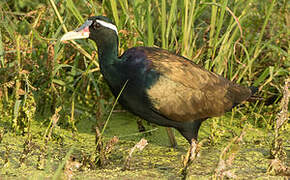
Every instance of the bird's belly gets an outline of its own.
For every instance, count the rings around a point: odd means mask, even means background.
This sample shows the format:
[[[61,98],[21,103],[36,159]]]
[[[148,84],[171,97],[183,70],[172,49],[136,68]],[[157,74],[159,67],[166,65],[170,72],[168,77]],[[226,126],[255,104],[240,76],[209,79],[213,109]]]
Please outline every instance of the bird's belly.
[[[153,107],[159,112],[167,117],[172,120],[180,122],[188,122],[215,116],[218,116],[224,113],[224,102],[221,100],[213,99],[214,97],[199,89],[196,89],[191,87],[187,87],[180,83],[171,80],[165,77],[161,77],[151,88],[147,90],[148,97],[152,103]]]
[[[157,125],[169,127],[173,127],[177,128],[181,126],[181,123],[176,121],[173,121],[164,116],[163,115],[156,112],[152,109],[150,104],[147,104],[147,102],[142,101],[138,98],[136,98],[134,102],[131,101],[135,99],[133,98],[128,99],[124,98],[120,98],[119,102],[122,106],[124,108],[135,115],[151,123],[157,124]]]
[[[178,127],[180,126],[179,122],[173,121],[158,113],[153,110],[151,102],[148,99],[145,95],[145,94],[141,89],[143,88],[137,88],[135,85],[137,84],[130,83],[128,82],[127,86],[122,93],[118,101],[122,106],[123,108],[145,120],[149,122],[154,123],[158,125],[170,127]]]

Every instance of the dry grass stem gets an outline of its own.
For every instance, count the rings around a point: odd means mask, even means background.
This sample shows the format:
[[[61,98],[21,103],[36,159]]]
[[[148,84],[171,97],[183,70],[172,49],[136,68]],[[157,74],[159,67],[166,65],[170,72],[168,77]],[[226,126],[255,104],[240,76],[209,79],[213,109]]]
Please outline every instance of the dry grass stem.
[[[229,169],[231,166],[236,155],[239,151],[240,147],[239,143],[242,141],[246,133],[246,128],[244,128],[242,132],[239,136],[234,137],[230,143],[224,148],[220,156],[220,159],[217,168],[215,169],[215,173],[213,176],[214,179],[223,179],[224,177],[231,178],[236,178],[237,176],[232,172]]]
[[[129,153],[124,163],[123,170],[129,170],[131,166],[132,157],[133,153],[136,149],[139,149],[139,151],[142,151],[148,144],[147,140],[143,138],[134,146],[134,147],[130,149]]]

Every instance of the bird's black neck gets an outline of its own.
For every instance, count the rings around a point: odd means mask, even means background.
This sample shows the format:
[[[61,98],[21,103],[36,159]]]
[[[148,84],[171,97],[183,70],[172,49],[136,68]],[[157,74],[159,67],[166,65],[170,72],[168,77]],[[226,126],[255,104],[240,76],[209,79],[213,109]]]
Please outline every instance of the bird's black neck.
[[[107,34],[105,33],[101,36],[99,36],[94,39],[92,39],[96,42],[98,49],[98,55],[101,67],[108,66],[115,63],[117,61],[119,61],[118,54],[118,36],[115,34],[111,33]]]
[[[91,36],[94,37],[90,39],[92,39],[96,42],[98,49],[98,55],[99,59],[100,69],[104,77],[107,81],[111,87],[113,87],[117,89],[120,88],[117,86],[121,83],[122,77],[120,77],[119,68],[119,63],[122,60],[118,58],[118,38],[117,34],[104,31],[103,30],[102,35],[99,31],[99,36]]]
[[[100,47],[99,45],[98,48],[98,53],[100,64],[105,65],[110,65],[114,63],[114,62],[119,60],[118,57],[118,46],[117,44],[113,44],[109,43],[111,44],[104,44]]]

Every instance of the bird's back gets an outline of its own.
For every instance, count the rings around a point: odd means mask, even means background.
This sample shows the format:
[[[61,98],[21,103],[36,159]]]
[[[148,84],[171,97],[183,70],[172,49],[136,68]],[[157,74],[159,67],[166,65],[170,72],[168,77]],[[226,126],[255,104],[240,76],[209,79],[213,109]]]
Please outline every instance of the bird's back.
[[[214,73],[210,72],[195,64],[191,61],[183,57],[158,48],[140,47],[136,47],[128,50],[120,57],[124,59],[123,66],[127,74],[128,84],[128,90],[131,91],[123,103],[126,106],[130,106],[130,101],[140,101],[139,105],[146,103],[146,108],[151,108],[153,112],[158,112],[170,120],[179,122],[192,121],[220,115],[229,110],[234,106],[245,100],[251,96],[251,89],[240,86]],[[137,92],[135,99],[130,99],[132,92]],[[151,106],[148,107],[148,101]]]

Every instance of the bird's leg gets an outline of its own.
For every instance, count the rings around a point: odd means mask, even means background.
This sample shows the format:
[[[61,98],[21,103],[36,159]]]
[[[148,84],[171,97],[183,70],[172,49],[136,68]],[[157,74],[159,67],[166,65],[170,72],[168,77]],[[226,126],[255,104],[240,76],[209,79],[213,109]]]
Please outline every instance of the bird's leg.
[[[198,155],[199,153],[200,148],[200,144],[193,138],[191,141],[190,146],[186,155],[184,156],[183,157],[183,167],[181,171],[182,179],[186,179],[188,173],[188,169],[189,167],[194,161]]]
[[[146,130],[142,122],[142,119],[138,118],[137,121],[138,128],[139,132],[145,132]]]
[[[172,147],[176,147],[177,146],[177,142],[175,138],[174,133],[171,128],[167,127],[166,128],[167,134],[171,145]]]

